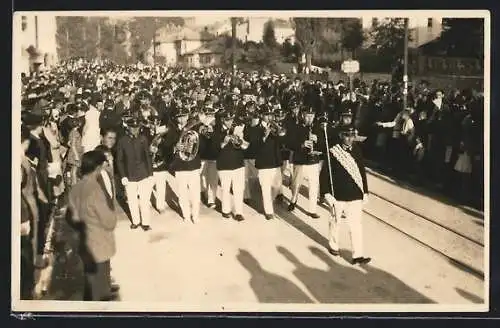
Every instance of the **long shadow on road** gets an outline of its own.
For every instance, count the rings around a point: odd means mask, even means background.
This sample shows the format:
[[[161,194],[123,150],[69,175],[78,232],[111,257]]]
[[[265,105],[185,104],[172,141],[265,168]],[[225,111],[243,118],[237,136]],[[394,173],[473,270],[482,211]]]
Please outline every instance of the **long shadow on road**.
[[[327,254],[317,247],[309,247],[310,251],[327,265],[328,269],[324,270],[311,267],[304,264],[294,255],[284,247],[278,246],[277,250],[295,266],[294,274],[306,287],[314,298],[321,303],[410,303],[414,304],[427,303],[436,303],[404,283],[393,275],[369,265],[363,266],[365,273],[352,267],[343,265],[336,262]]]
[[[251,275],[249,283],[257,298],[260,303],[314,303],[295,283],[279,275],[267,271],[263,269],[257,259],[251,255],[248,251],[240,249],[237,258],[241,264]]]

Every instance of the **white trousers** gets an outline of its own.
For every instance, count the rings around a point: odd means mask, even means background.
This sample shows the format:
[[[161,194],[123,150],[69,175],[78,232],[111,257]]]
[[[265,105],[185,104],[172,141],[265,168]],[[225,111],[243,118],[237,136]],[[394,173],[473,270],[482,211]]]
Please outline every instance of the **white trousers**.
[[[350,234],[353,254],[353,258],[361,257],[364,255],[363,250],[363,241],[362,222],[361,224],[363,201],[361,200],[357,200],[353,201],[338,201],[335,203],[336,219],[330,216],[329,225],[329,246],[334,250],[339,250],[339,242],[340,222],[342,213],[345,213],[345,220],[349,230]]]
[[[201,168],[201,185],[203,190],[206,194],[208,203],[215,203],[218,184],[218,174],[215,160],[203,160]]]
[[[200,193],[201,189],[200,180],[200,169],[189,171],[176,171],[175,176],[180,209],[181,207],[182,214],[185,220],[191,219],[192,218],[194,222],[199,219],[200,205]]]
[[[316,213],[317,209],[317,205],[319,190],[319,164],[313,164],[303,165],[295,164],[293,169],[292,186],[291,185],[292,193],[292,197],[291,202],[293,203],[297,202],[298,197],[300,188],[303,182],[304,178],[307,178],[309,190],[308,194],[309,202],[309,206],[308,211],[311,213]]]
[[[232,186],[233,193],[234,207],[234,215],[242,214],[243,210],[243,200],[245,184],[245,167],[240,168],[235,170],[222,170],[218,172],[221,183],[221,192],[222,212],[228,215],[231,211],[231,195],[230,191]]]
[[[154,183],[153,177],[148,177],[144,179],[136,182],[129,181],[125,187],[128,205],[131,215],[132,223],[137,225],[141,223],[144,225],[150,225],[151,212],[150,201],[152,191]]]
[[[153,172],[154,188],[153,194],[155,198],[156,202],[156,208],[160,211],[165,210],[167,205],[166,200],[166,188],[168,173],[167,171],[161,171],[157,172]]]
[[[281,168],[277,168],[261,169],[258,170],[258,175],[262,193],[263,205],[265,214],[274,214],[273,201],[277,195],[282,193],[282,181]]]
[[[245,168],[245,174],[244,195],[244,199],[251,199],[252,197],[251,192],[251,188],[250,190],[253,181],[255,181],[258,177],[258,171],[255,167],[255,159],[246,159],[244,160]]]

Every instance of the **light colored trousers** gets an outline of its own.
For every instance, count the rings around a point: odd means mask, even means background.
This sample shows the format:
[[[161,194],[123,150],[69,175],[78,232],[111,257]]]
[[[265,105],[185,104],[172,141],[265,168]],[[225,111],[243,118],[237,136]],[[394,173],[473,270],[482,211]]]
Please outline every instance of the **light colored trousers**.
[[[251,186],[251,182],[255,181],[258,177],[258,171],[255,167],[255,159],[246,159],[244,160],[245,168],[245,174],[244,195],[244,199],[251,199],[252,197],[250,188]]]
[[[175,181],[176,181],[179,203],[184,219],[187,220],[192,218],[194,222],[199,219],[200,205],[201,202],[200,197],[201,188],[200,179],[200,169],[189,171],[177,171],[175,174]]]
[[[221,184],[221,192],[222,212],[228,215],[231,211],[231,195],[230,191],[232,186],[233,193],[234,207],[234,215],[243,214],[243,200],[245,184],[245,167],[242,167],[235,170],[224,170],[218,171]]]
[[[167,178],[169,173],[166,171],[161,171],[157,172],[153,172],[154,188],[153,194],[155,198],[156,202],[156,207],[159,211],[163,211],[166,207],[167,206],[166,199],[166,190]]]
[[[293,168],[292,187],[291,185],[292,193],[292,197],[291,202],[296,203],[298,198],[300,186],[301,186],[305,177],[308,182],[308,190],[309,206],[308,211],[311,213],[316,213],[319,190],[319,180],[320,166],[317,162],[316,164],[301,165],[295,164]]]
[[[218,174],[215,160],[203,160],[201,168],[201,185],[203,190],[206,194],[208,203],[215,203],[218,184]]]
[[[353,258],[361,257],[364,255],[363,250],[363,236],[361,219],[362,221],[362,216],[363,200],[356,200],[354,201],[337,201],[335,204],[336,219],[330,216],[329,223],[329,246],[334,250],[339,250],[339,246],[340,218],[343,212],[345,216],[345,220],[347,224],[350,234],[353,254]]]
[[[260,169],[258,171],[258,175],[262,193],[263,205],[265,214],[274,214],[273,201],[277,195],[282,193],[282,182],[281,167],[276,168]]]
[[[151,211],[150,203],[150,199],[154,183],[153,177],[151,176],[136,182],[129,181],[125,187],[128,205],[131,215],[132,223],[137,225],[141,223],[144,225],[150,225]]]

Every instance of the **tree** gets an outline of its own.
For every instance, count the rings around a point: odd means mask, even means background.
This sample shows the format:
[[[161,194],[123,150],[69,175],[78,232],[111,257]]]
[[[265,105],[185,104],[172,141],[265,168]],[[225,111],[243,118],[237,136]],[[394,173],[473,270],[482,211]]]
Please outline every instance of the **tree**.
[[[383,56],[388,56],[395,60],[403,55],[404,51],[404,39],[405,37],[404,18],[388,18],[378,24],[370,33],[370,34],[374,41],[372,47],[377,50],[378,55]],[[408,41],[411,41],[411,36],[408,34]]]
[[[365,37],[363,33],[362,24],[360,19],[354,18],[341,19],[341,26],[342,32],[341,43],[342,47],[349,51],[353,52],[353,57],[355,57],[356,50],[359,49],[365,40]]]
[[[294,47],[290,39],[286,39],[282,47],[282,55],[287,61],[291,61],[295,55],[294,51]]]
[[[306,57],[306,65],[310,71],[311,66],[311,62],[313,50],[317,42],[323,38],[322,34],[328,23],[328,20],[325,18],[309,18],[297,17],[293,19],[293,24],[295,28],[295,33],[296,41],[302,51]]]
[[[269,21],[265,23],[263,34],[263,42],[267,47],[272,48],[277,48],[278,45],[275,34],[275,28],[274,23],[271,19]]]
[[[461,57],[472,57],[483,60],[484,54],[484,19],[480,18],[443,18],[442,24],[443,26],[443,30],[440,36],[439,40],[447,55]]]
[[[153,39],[158,28],[165,26],[169,24],[184,26],[184,19],[181,17],[134,17],[128,22],[128,26],[131,34],[132,46],[137,57],[141,56],[147,51],[151,48]]]

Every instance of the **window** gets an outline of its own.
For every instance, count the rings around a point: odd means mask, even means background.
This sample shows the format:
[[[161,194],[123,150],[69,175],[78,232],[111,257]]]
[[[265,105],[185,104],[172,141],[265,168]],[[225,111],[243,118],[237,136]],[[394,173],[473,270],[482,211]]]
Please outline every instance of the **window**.
[[[211,63],[211,56],[209,55],[201,55],[200,58],[200,63],[206,65]]]
[[[433,24],[433,20],[432,18],[428,18],[427,21],[427,26],[428,28],[432,28]]]

